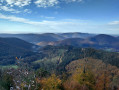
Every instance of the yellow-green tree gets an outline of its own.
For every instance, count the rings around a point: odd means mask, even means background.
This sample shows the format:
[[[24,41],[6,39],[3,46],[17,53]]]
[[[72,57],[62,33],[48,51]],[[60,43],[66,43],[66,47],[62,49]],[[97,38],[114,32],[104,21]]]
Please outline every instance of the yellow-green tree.
[[[95,77],[92,72],[88,71],[84,72],[83,70],[81,73],[77,73],[73,75],[73,79],[79,83],[82,87],[86,87],[85,86],[90,90],[95,90]]]
[[[41,83],[41,86],[43,90],[60,90],[61,84],[61,80],[54,74],[52,75],[48,78],[46,78],[42,79],[40,83]]]
[[[64,90],[89,90],[86,86],[82,86],[77,82],[73,80],[68,80],[63,84]]]

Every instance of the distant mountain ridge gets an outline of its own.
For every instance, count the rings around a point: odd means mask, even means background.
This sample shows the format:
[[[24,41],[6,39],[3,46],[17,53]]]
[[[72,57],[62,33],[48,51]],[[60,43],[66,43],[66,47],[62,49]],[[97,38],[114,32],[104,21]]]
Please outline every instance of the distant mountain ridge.
[[[70,38],[59,41],[53,42],[43,42],[43,43],[41,42],[37,44],[43,46],[44,43],[44,46],[47,45],[56,45],[54,46],[61,45],[70,45],[80,47],[89,47],[99,49],[105,49],[110,50],[119,51],[119,39],[116,37],[115,37],[108,35],[104,34],[101,34],[97,35],[93,37],[83,39],[81,38]]]
[[[102,43],[107,44],[114,43],[119,41],[118,38],[108,35],[104,34],[100,34],[100,35],[95,36],[91,38],[90,39],[90,40],[98,43]]]
[[[88,37],[95,36],[93,34],[81,33],[56,33],[58,34],[54,33],[45,33],[41,34],[0,34],[0,37],[15,37],[26,41],[31,43],[36,44],[40,42],[51,42],[63,40],[69,38],[80,38],[78,37],[83,38],[87,38]]]
[[[82,39],[87,38],[94,36],[95,36],[95,34],[83,33],[77,32],[73,32],[75,33],[61,33],[60,35],[64,36],[66,38],[84,38]]]
[[[51,33],[35,34],[0,34],[0,37],[15,37],[26,41],[31,43],[36,44],[43,47],[43,46],[50,45],[56,45],[54,46],[61,45],[69,45],[81,47],[89,47],[99,49],[105,49],[111,51],[109,50],[114,51],[119,51],[119,37],[103,34],[95,35],[97,34],[93,34],[83,33],[76,32],[72,33]]]
[[[53,41],[62,40],[62,37],[55,34],[47,33],[49,34],[0,34],[0,37],[14,37],[24,40],[28,42],[35,43],[43,41]]]

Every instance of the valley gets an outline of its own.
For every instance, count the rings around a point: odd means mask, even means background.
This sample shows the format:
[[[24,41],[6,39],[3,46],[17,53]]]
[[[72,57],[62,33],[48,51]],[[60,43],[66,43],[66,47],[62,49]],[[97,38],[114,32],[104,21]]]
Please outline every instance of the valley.
[[[77,90],[85,88],[84,90],[102,90],[106,87],[106,90],[111,90],[114,88],[118,88],[119,86],[118,82],[119,80],[119,58],[118,47],[119,41],[118,37],[103,34],[97,35],[92,36],[92,34],[85,35],[81,34],[81,35],[86,37],[81,38],[79,34],[79,36],[73,36],[68,33],[68,36],[61,36],[59,40],[59,36],[55,35],[58,39],[54,37],[54,34],[50,34],[51,36],[55,38],[55,40],[51,38],[49,40],[49,35],[43,42],[42,38],[44,38],[45,33],[41,39],[41,34],[39,38],[40,39],[34,40],[36,38],[29,39],[31,41],[27,41],[27,35],[24,36],[24,39],[21,39],[21,37],[15,36],[11,37],[11,35],[5,36],[1,36],[0,41],[0,74],[1,72],[0,80],[3,82],[0,82],[0,88],[7,90],[9,90],[9,88],[19,89],[24,88],[24,90],[28,90],[29,87],[32,90],[36,89],[37,90],[41,90],[42,88],[46,90],[50,90],[47,88],[51,88],[51,90],[54,90],[52,86],[51,81],[55,86],[56,90]],[[33,42],[36,41],[39,40],[37,44]],[[45,45],[40,45],[43,44]],[[7,78],[9,79],[4,79]]]

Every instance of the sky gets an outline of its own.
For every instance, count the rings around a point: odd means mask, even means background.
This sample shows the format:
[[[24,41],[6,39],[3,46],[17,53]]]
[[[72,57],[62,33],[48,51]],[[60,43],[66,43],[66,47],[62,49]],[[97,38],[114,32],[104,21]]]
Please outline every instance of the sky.
[[[74,32],[92,33],[109,34],[119,34],[119,0],[0,0],[0,33],[55,33]]]

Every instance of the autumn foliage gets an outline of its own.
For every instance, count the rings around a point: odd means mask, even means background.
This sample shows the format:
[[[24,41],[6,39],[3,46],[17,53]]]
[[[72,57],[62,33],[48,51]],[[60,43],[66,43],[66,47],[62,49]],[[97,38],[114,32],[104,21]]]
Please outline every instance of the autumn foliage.
[[[43,90],[60,90],[61,86],[61,80],[54,74],[49,77],[47,78],[44,78],[40,81],[41,87]]]

